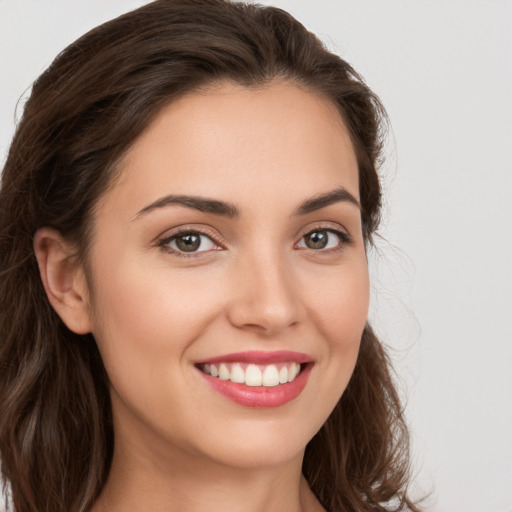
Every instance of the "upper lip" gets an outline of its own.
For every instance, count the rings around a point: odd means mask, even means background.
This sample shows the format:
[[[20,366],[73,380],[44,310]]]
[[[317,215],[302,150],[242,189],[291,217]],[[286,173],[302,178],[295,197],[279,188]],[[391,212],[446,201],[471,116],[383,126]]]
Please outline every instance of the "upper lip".
[[[200,364],[231,363],[239,362],[244,363],[260,364],[261,365],[288,362],[296,362],[301,364],[313,362],[313,358],[308,354],[292,351],[282,350],[280,351],[248,351],[232,353],[222,355],[213,357],[200,361]]]

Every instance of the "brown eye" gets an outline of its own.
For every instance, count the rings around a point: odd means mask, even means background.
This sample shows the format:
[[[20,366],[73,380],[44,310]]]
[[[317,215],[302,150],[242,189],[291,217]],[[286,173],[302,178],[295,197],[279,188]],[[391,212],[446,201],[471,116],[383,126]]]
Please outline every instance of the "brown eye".
[[[179,250],[186,252],[192,252],[197,251],[201,244],[201,239],[199,235],[190,233],[192,234],[181,235],[176,238],[176,245]]]
[[[344,244],[350,244],[351,242],[349,235],[343,232],[332,229],[315,229],[304,235],[296,247],[314,250],[325,250],[341,248]]]
[[[304,237],[304,241],[306,246],[311,249],[324,249],[327,245],[329,236],[327,231],[317,231],[310,233]]]
[[[187,253],[202,252],[211,250],[216,248],[217,246],[210,237],[202,233],[196,232],[183,232],[174,235],[163,241],[161,245],[169,248],[177,252]]]

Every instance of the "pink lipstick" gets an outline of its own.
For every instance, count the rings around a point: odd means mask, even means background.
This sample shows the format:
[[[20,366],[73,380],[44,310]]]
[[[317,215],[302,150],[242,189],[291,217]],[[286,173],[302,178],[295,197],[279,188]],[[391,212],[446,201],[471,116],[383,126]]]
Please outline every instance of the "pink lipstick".
[[[213,357],[200,362],[196,366],[207,383],[215,390],[238,404],[250,407],[262,408],[277,407],[285,404],[296,398],[306,386],[309,375],[314,364],[313,358],[306,354],[290,351],[249,351]]]

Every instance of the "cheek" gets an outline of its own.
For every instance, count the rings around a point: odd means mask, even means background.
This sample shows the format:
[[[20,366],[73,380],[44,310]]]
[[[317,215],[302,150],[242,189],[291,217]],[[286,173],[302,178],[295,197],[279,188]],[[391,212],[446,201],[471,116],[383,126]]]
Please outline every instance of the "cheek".
[[[109,267],[105,266],[97,266],[94,309],[96,318],[94,333],[107,364],[114,370],[126,371],[128,366],[136,367],[138,372],[151,370],[171,358],[175,361],[200,334],[204,326],[219,309],[218,290],[213,286],[205,286],[205,277],[199,272],[189,273],[171,272],[161,264],[143,265],[135,258],[126,258]]]
[[[172,424],[172,418],[167,416],[168,410],[179,409],[181,398],[191,393],[186,384],[190,371],[189,350],[195,343],[218,310],[218,291],[214,286],[204,288],[204,279],[194,272],[195,278],[180,272],[172,272],[160,265],[138,265],[136,260],[131,261],[127,258],[108,268],[97,265],[94,309],[96,313],[95,336],[112,388],[114,409],[118,418],[138,418],[144,424],[150,424],[154,427]]]
[[[329,268],[325,275],[318,275],[314,292],[308,295],[308,313],[318,337],[318,372],[312,382],[311,392],[314,396],[309,412],[313,422],[311,432],[312,437],[327,419],[343,394],[352,376],[357,359],[362,335],[367,319],[369,299],[369,287],[368,270],[364,256],[360,261],[341,266],[335,271]]]
[[[312,315],[316,318],[316,324],[325,339],[329,341],[328,346],[330,353],[349,353],[356,358],[362,333],[367,319],[369,303],[369,281],[366,261],[363,257],[360,261],[345,268],[340,268],[340,272],[327,278],[322,282],[323,286],[317,286],[315,293],[311,300]]]

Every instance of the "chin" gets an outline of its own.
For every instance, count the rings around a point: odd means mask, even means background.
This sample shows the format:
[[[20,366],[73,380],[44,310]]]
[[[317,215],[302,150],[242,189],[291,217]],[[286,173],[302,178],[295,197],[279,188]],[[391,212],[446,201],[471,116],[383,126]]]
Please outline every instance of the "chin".
[[[303,417],[288,418],[285,422],[269,418],[265,419],[261,418],[257,421],[233,422],[228,431],[230,435],[226,435],[226,430],[222,428],[215,432],[210,429],[207,442],[203,447],[203,451],[211,460],[224,465],[244,469],[255,469],[282,465],[298,459],[302,459],[306,445],[321,427],[323,423],[323,418],[315,422],[308,421]]]

